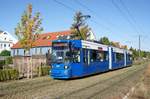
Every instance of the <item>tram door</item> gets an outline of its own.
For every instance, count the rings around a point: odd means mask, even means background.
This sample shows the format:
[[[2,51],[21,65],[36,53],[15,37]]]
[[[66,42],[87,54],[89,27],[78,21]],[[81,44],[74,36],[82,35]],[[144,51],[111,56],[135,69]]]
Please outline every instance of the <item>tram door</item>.
[[[83,57],[84,69],[85,73],[87,73],[89,68],[90,62],[90,50],[87,49],[83,49]]]

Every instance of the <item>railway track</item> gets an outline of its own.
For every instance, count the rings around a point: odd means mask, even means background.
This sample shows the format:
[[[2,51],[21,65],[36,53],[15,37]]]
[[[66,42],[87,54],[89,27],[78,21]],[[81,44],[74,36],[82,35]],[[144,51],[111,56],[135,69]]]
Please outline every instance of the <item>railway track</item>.
[[[108,90],[108,92],[112,91],[112,89],[116,88],[120,83],[120,87],[127,79],[129,83],[129,79],[136,78],[135,81],[134,81],[135,83],[137,78],[135,76],[139,77],[139,76],[145,68],[147,64],[143,64],[145,65],[138,65],[131,67],[126,68],[118,70],[100,74],[88,77],[82,78],[84,79],[66,80],[57,80],[49,79],[47,78],[40,81],[41,80],[36,80],[32,82],[32,80],[27,82],[19,83],[12,83],[2,87],[0,84],[0,90],[2,93],[1,97],[0,98],[7,99],[12,98],[10,99],[23,98],[27,98],[29,99],[34,98],[38,99],[49,98],[56,98],[60,99],[65,98],[71,99],[70,98],[93,98],[99,97],[99,95],[105,96],[107,92]],[[12,85],[15,84],[17,85]]]
[[[98,94],[99,94],[107,90],[110,90],[108,89],[112,87],[109,86],[113,86],[128,78],[134,74],[136,74],[140,72],[145,69],[145,67],[141,67],[143,68],[139,68],[137,71],[135,68],[134,73],[132,69],[121,74],[119,74],[117,75],[102,81],[100,81],[89,86],[82,88],[78,90],[73,91],[69,93],[62,95],[56,98],[60,99],[61,98],[74,97],[79,96],[77,94],[82,92],[83,91],[90,90],[90,88],[92,88],[98,85],[103,85],[103,83],[110,82],[111,82],[112,78],[113,80],[116,79],[120,79],[112,83],[108,86],[104,88],[103,88],[95,93],[93,93],[93,94],[88,96],[88,97],[85,98],[90,99]]]
[[[19,85],[16,83],[15,82],[13,86],[9,85],[11,86],[7,85],[6,87],[1,86],[0,89],[2,93],[0,94],[4,93],[4,95],[11,95],[9,96],[13,95],[12,96],[15,94],[19,93],[23,93],[35,90],[41,88],[54,85],[57,84],[65,82],[66,81],[54,80],[50,79],[52,80],[50,80],[46,79],[46,80],[38,82],[25,82],[20,84],[19,82]],[[8,90],[13,90],[11,92]]]

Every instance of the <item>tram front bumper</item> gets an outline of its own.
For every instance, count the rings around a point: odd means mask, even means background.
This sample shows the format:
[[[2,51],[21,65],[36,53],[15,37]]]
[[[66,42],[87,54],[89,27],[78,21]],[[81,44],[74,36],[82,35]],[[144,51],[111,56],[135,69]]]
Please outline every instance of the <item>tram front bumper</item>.
[[[54,78],[59,78],[66,79],[71,77],[71,73],[70,70],[56,70],[52,69],[50,72],[51,77]]]

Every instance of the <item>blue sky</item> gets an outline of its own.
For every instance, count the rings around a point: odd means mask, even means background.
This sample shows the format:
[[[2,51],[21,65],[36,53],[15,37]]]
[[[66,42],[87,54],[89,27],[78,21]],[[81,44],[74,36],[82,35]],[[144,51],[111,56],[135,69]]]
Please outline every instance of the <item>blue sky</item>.
[[[69,29],[72,23],[75,11],[80,11],[84,14],[87,15],[91,15],[91,18],[87,20],[87,22],[92,29],[98,39],[103,36],[107,36],[110,40],[117,41],[118,41],[129,46],[133,46],[134,48],[138,48],[138,35],[141,35],[141,45],[143,50],[145,50],[149,51],[150,49],[150,45],[149,41],[150,37],[149,35],[150,31],[149,27],[150,25],[150,8],[149,3],[150,5],[150,0],[58,0],[57,1],[61,2],[66,5],[70,7],[71,7],[71,9],[69,9],[55,2],[55,0],[0,0],[0,29],[8,31],[10,33],[15,36],[14,33],[14,29],[19,21],[20,21],[21,16],[29,3],[33,4],[33,11],[36,12],[41,12],[41,16],[43,20],[42,23],[43,28],[44,26],[44,32],[49,32],[67,30]],[[122,6],[124,4],[126,7]],[[122,4],[121,1],[124,3]]]

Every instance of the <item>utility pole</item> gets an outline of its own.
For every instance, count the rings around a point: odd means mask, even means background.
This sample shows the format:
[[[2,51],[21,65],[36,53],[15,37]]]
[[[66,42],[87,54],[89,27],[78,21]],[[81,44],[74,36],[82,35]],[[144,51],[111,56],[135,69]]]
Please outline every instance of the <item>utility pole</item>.
[[[141,57],[141,35],[139,35],[139,60]]]

